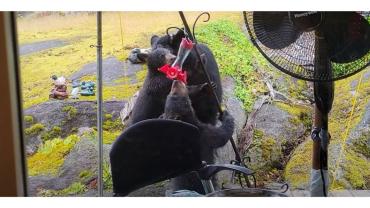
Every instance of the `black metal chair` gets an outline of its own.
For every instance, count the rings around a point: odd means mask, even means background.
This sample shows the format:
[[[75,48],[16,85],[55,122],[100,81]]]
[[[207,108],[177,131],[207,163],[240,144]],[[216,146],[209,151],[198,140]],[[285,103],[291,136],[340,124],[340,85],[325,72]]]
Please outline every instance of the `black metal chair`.
[[[231,164],[219,165],[202,163],[200,156],[200,138],[199,129],[195,126],[181,121],[160,119],[149,119],[137,123],[126,129],[115,142],[110,153],[111,168],[113,183],[113,191],[116,196],[125,196],[135,190],[151,184],[175,177],[193,171],[197,171],[206,193],[211,193],[215,191],[211,181],[211,177],[220,171],[225,170],[237,171],[246,175],[252,175],[254,172],[247,168]]]

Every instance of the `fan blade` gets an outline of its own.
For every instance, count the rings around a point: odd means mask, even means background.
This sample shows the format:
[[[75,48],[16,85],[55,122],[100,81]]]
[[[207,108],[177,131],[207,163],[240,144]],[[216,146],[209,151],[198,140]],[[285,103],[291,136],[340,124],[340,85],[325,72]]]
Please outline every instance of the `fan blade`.
[[[295,42],[298,37],[300,36],[301,32],[299,32],[297,28],[293,25],[289,18],[289,12],[253,12],[253,24],[254,30],[258,40],[265,46],[271,49],[281,49],[286,47]]]
[[[368,21],[360,14],[356,12],[326,12],[324,21],[322,27],[323,32],[328,44],[329,56],[332,61],[338,63],[347,63],[355,61],[363,57],[369,52],[370,48],[370,25]]]

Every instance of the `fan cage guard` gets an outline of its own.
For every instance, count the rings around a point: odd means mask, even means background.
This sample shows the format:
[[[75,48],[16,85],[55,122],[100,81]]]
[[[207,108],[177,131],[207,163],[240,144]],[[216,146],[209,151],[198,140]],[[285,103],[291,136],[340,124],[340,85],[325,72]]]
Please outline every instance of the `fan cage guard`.
[[[260,42],[256,36],[253,24],[253,12],[243,12],[245,22],[250,39],[264,57],[275,67],[281,71],[296,78],[308,81],[323,82],[334,81],[346,78],[355,74],[370,65],[370,51],[365,55],[355,61],[347,63],[337,63],[330,61],[333,73],[331,76],[324,74],[314,73],[315,51],[315,31],[308,32],[304,32],[297,38],[295,42],[286,47],[279,49],[272,49],[267,47]],[[370,23],[370,12],[361,12],[360,14],[366,18]]]

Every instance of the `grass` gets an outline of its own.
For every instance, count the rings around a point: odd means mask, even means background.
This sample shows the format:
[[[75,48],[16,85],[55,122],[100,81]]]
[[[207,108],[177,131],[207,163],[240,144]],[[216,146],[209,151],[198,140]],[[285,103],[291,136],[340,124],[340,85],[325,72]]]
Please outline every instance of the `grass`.
[[[267,66],[266,62],[258,52],[251,42],[247,39],[246,35],[242,32],[238,24],[227,20],[219,20],[210,23],[199,28],[198,31],[197,37],[199,41],[208,45],[213,52],[218,63],[221,74],[231,76],[235,79],[237,84],[235,90],[236,96],[243,102],[245,110],[250,111],[254,102],[256,97],[252,92],[253,89],[260,90],[264,85],[256,79],[255,67],[254,65],[262,66]]]

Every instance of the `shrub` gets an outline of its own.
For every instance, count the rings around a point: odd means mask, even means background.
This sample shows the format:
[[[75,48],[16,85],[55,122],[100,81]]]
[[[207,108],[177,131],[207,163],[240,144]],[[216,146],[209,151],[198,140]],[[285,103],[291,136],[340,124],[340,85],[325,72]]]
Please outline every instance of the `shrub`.
[[[34,118],[32,116],[28,115],[26,115],[25,117],[24,115],[24,120],[26,123],[27,124],[32,124],[34,122]]]
[[[37,123],[35,124],[30,127],[25,129],[24,131],[25,135],[29,135],[30,136],[32,135],[36,135],[43,131],[45,127],[44,126],[44,125],[40,123]]]

